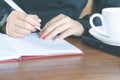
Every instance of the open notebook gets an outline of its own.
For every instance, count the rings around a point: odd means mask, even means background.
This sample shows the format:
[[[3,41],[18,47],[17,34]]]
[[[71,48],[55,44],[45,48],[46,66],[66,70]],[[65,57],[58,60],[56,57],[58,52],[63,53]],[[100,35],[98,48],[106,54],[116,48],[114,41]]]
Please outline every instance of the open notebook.
[[[33,33],[28,36],[24,38],[13,38],[8,36],[4,34],[0,34],[0,61],[2,61],[12,59],[18,59],[22,57],[23,56],[30,56],[28,57],[34,56],[38,57],[39,56],[55,56],[70,55],[83,54],[83,52],[79,49],[68,42],[64,40],[58,41],[53,41],[52,39],[48,40],[43,40],[38,37],[37,33]]]

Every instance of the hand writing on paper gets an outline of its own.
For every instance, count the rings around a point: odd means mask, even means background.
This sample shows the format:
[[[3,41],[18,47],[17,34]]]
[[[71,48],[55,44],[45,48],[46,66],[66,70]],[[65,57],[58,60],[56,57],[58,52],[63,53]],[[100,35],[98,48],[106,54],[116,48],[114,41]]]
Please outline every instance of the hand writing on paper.
[[[81,36],[84,30],[83,27],[78,21],[74,20],[67,16],[62,14],[61,14],[57,16],[48,22],[43,29],[42,32],[39,33],[40,38],[44,39],[48,39],[52,37],[57,35],[58,36],[54,39],[56,40],[60,40],[65,38],[71,35],[77,36]]]
[[[20,12],[16,11],[12,11],[10,15],[8,17],[6,27],[6,34],[10,35],[8,36],[17,37],[24,37],[31,33],[31,32],[35,32],[36,31],[36,27],[41,26],[40,22],[42,21],[38,18],[38,16],[37,15],[33,15]]]

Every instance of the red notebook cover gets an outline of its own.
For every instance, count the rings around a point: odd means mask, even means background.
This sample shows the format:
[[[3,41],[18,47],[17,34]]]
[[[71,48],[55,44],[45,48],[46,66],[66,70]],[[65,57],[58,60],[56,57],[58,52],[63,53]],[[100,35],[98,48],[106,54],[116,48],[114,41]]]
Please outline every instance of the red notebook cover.
[[[0,63],[6,63],[13,62],[17,62],[25,60],[41,59],[49,58],[58,57],[63,57],[68,56],[66,57],[73,56],[80,56],[84,53],[76,53],[78,54],[74,53],[76,54],[72,53],[74,54],[65,54],[59,55],[45,56],[22,56],[19,58],[10,59],[4,60],[0,60]]]
[[[64,40],[57,41],[53,41],[53,39],[47,40],[40,39],[37,34],[38,33],[33,33],[24,38],[13,38],[3,34],[0,34],[0,37],[3,37],[1,38],[0,39],[0,56],[1,54],[0,58],[0,62],[18,61],[32,59],[44,58],[51,57],[63,56],[78,55],[83,54],[83,52],[81,50],[70,43]]]

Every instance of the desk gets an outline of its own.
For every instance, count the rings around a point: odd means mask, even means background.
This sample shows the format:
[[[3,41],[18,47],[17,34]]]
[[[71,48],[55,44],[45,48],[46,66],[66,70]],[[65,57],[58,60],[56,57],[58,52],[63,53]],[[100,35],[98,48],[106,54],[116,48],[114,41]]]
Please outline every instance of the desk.
[[[79,40],[70,38],[67,40],[79,48],[82,49],[85,54],[81,56],[77,56],[61,57],[57,57],[42,59],[30,60],[20,61],[22,62],[4,63],[0,64],[0,80],[120,80],[120,58],[95,49],[93,49],[81,43]]]

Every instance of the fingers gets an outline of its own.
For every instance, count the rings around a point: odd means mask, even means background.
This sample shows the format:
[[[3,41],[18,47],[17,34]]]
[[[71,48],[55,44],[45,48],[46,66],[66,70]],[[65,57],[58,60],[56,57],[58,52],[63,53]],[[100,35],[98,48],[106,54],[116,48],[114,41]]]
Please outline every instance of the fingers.
[[[28,14],[30,18],[31,17],[32,18],[39,23],[41,22],[41,19],[36,15]]]
[[[44,38],[42,39],[48,39],[59,34],[59,35],[66,30],[69,29],[69,25],[68,27],[67,23],[63,24],[62,24],[58,26],[47,34],[47,33],[41,36],[42,37]],[[62,27],[61,28],[61,26],[62,26]]]
[[[49,26],[57,21],[58,21],[65,17],[63,14],[61,14],[55,17],[47,23],[44,27],[44,28],[48,28]]]
[[[35,32],[36,30],[36,28],[32,25],[28,23],[24,22],[20,20],[17,20],[16,24],[15,22],[15,26],[22,28],[26,30],[28,30],[32,32]],[[23,25],[24,25],[24,26],[23,27]]]
[[[35,15],[28,14],[25,19],[25,21],[35,26],[40,26],[40,24],[38,24],[42,21],[37,17],[39,16]]]
[[[19,37],[24,37],[31,33],[30,31],[19,27],[14,28],[16,29],[12,29],[15,31],[12,31],[6,30],[10,32],[6,32],[10,34],[7,34],[12,37],[16,37],[21,38]],[[6,29],[8,29],[7,27]]]
[[[33,15],[27,14],[29,15],[23,15],[26,17],[19,17],[19,20],[20,18],[23,22],[24,21],[29,24],[36,28],[42,26],[40,24],[41,20],[36,16],[38,15]]]
[[[51,21],[48,22],[45,26],[40,34],[41,38],[46,37],[44,36],[48,36],[45,38],[49,38],[58,34],[62,32],[68,28],[69,28],[69,22],[68,24],[69,20],[69,17],[65,16],[61,14],[62,15],[59,15],[51,20]]]
[[[78,36],[80,36],[83,32],[83,27],[79,22],[74,20],[67,16],[62,14],[61,14],[57,16],[48,22],[43,29],[42,32],[39,33],[40,38],[45,39],[49,39],[55,36],[58,36],[54,39],[56,40],[60,40],[65,38],[71,35]]]
[[[6,25],[6,32],[9,36],[14,37],[24,37],[31,33],[31,31],[20,27],[17,27],[13,28],[15,27],[10,27],[10,30],[8,26],[7,28],[8,25]]]
[[[13,32],[17,34],[22,34],[27,35],[31,33],[29,30],[18,27],[17,27],[15,31]]]
[[[61,33],[60,35],[56,36],[55,41],[61,40],[67,37],[72,35],[72,31],[74,30],[70,29],[67,29],[67,30]]]
[[[7,21],[6,28],[6,32],[9,36],[18,37],[23,37],[31,33],[31,32],[35,32],[37,27],[40,27],[41,26],[40,22],[41,22],[40,18],[36,15],[27,14],[16,11],[14,11],[8,16]]]
[[[29,34],[20,34],[13,32],[11,33],[14,35],[9,35],[8,33],[8,36],[20,38],[25,37]]]

